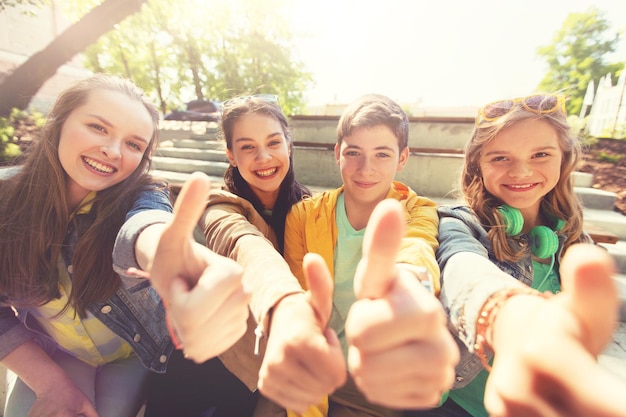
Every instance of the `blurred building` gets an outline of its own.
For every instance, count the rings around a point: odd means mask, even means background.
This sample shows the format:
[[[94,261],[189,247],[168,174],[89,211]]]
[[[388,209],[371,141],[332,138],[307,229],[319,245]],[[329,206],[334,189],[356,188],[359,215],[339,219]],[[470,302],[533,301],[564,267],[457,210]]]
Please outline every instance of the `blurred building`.
[[[0,81],[33,54],[45,48],[52,40],[73,23],[64,15],[60,0],[50,0],[48,5],[40,7],[30,6],[22,6],[8,7],[0,12]],[[76,80],[87,76],[92,73],[83,68],[81,55],[77,55],[69,62],[58,69],[56,74],[44,84],[31,102],[30,108],[46,113],[60,92],[70,85]]]

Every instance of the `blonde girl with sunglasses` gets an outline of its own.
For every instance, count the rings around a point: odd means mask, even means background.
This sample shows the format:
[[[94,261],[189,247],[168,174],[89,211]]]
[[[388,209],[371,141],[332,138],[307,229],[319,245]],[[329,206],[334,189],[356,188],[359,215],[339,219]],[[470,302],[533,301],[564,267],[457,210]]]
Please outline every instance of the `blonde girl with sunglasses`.
[[[460,187],[467,206],[440,207],[439,246],[437,257],[442,273],[442,290],[440,298],[446,310],[462,356],[457,369],[456,381],[447,401],[440,408],[408,414],[416,416],[621,416],[626,408],[623,393],[626,385],[598,365],[595,358],[610,340],[617,318],[617,293],[611,278],[615,264],[606,252],[594,246],[583,230],[582,208],[574,192],[571,175],[579,160],[580,148],[567,123],[563,97],[552,95],[534,95],[488,104],[480,110],[472,136],[466,147]]]

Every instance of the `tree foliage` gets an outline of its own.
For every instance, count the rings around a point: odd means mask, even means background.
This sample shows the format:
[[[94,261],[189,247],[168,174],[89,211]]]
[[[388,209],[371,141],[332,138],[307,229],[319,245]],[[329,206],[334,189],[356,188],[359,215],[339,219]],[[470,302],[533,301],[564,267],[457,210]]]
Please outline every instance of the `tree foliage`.
[[[31,6],[40,7],[48,2],[48,0],[0,0],[0,11],[1,11],[7,8],[21,6]]]
[[[542,91],[561,91],[568,97],[567,108],[569,114],[579,114],[588,83],[593,79],[597,86],[600,78],[607,74],[617,75],[624,67],[624,63],[608,63],[604,61],[616,50],[619,40],[619,34],[610,30],[610,26],[603,13],[593,6],[584,13],[573,13],[568,16],[560,29],[555,36],[551,45],[540,47],[537,53],[546,59],[550,69],[537,88]]]
[[[253,0],[233,0],[226,2],[211,0],[149,0],[146,9],[118,25],[117,30],[105,36],[86,51],[87,65],[91,69],[119,74],[129,77],[152,95],[164,113],[192,99],[213,99],[222,101],[239,94],[270,93],[279,94],[284,111],[290,114],[301,112],[304,102],[303,94],[312,78],[293,55],[293,34],[283,12],[288,12],[289,0],[275,0],[260,2]]]

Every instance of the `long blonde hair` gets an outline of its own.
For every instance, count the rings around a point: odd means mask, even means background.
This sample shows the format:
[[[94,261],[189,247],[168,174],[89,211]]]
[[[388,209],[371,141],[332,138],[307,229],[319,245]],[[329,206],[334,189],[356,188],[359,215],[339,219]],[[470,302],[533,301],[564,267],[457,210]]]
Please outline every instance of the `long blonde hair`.
[[[495,256],[500,260],[517,261],[527,255],[528,247],[518,249],[512,247],[505,233],[504,220],[498,208],[503,202],[488,192],[484,185],[480,164],[480,158],[483,147],[492,140],[503,130],[523,120],[543,120],[549,123],[557,133],[559,144],[563,154],[559,180],[554,188],[543,197],[540,207],[541,212],[551,218],[562,219],[567,223],[557,232],[566,236],[565,249],[574,243],[581,241],[583,221],[582,216],[582,207],[574,192],[571,174],[577,166],[581,154],[580,145],[577,138],[573,136],[565,113],[561,110],[543,114],[532,112],[517,104],[506,114],[492,121],[482,122],[476,126],[465,149],[465,158],[461,178],[461,190],[464,198],[488,232]]]
[[[118,92],[143,104],[153,120],[154,129],[148,146],[139,165],[131,175],[123,181],[107,189],[98,192],[89,214],[94,219],[86,230],[80,230],[72,262],[73,269],[72,288],[68,301],[83,317],[88,306],[95,302],[104,301],[114,294],[120,284],[119,276],[112,269],[112,250],[118,232],[138,193],[155,182],[148,174],[151,164],[151,155],[157,144],[159,115],[157,109],[146,99],[142,90],[126,79],[100,74],[78,82],[60,95],[52,109],[39,139],[27,155],[19,173],[8,179],[0,181],[0,290],[2,304],[27,307],[43,304],[59,296],[57,264],[70,222],[74,221],[67,203],[66,192],[67,175],[59,162],[58,149],[62,127],[72,111],[84,104],[92,91],[99,89]]]

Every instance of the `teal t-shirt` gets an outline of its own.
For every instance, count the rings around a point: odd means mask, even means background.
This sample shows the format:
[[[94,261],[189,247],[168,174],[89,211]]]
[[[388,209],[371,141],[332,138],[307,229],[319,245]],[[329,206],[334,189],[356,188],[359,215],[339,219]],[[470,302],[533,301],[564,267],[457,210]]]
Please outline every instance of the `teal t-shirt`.
[[[354,277],[357,266],[362,256],[362,244],[365,228],[359,230],[355,230],[348,220],[345,208],[344,195],[342,192],[338,197],[336,209],[336,221],[338,233],[336,245],[334,249],[334,280],[333,309],[329,325],[329,327],[336,331],[342,347],[344,355],[347,359],[347,342],[344,329],[347,316],[349,309],[356,300],[354,292]]]
[[[450,391],[449,397],[474,417],[490,417],[485,408],[483,400],[484,396],[486,383],[489,373],[483,369],[472,382],[460,389]],[[553,269],[553,264],[545,264],[533,261],[533,283],[532,288],[536,289],[542,292],[548,291],[554,293],[560,293],[560,281],[558,273]]]

